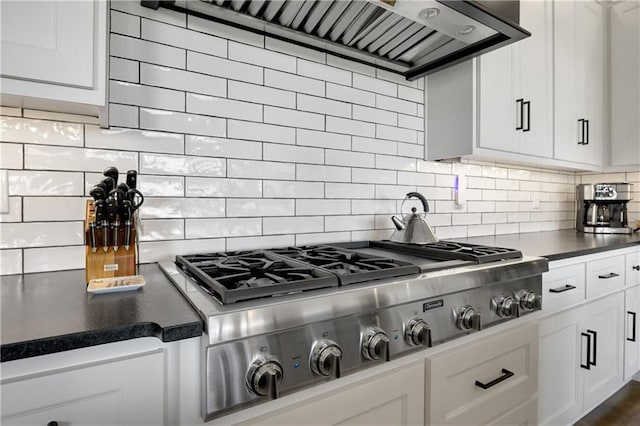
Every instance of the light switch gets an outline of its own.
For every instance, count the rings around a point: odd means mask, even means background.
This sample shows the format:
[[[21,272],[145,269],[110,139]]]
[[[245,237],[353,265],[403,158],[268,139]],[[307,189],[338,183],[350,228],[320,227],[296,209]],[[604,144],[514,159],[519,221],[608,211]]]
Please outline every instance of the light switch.
[[[10,208],[9,201],[9,185],[8,170],[0,170],[0,214],[9,213]]]

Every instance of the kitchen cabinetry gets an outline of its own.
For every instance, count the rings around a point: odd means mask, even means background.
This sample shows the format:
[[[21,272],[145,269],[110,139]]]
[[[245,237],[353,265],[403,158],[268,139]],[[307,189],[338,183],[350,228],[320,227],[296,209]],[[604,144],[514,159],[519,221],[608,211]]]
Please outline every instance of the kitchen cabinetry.
[[[463,347],[443,352],[427,358],[427,385],[426,402],[427,424],[536,424],[536,410],[535,397],[537,389],[538,371],[538,344],[537,323],[531,322],[525,325],[475,341]]]
[[[625,353],[624,376],[625,380],[631,379],[640,369],[640,249],[630,253],[625,256],[625,277],[626,281],[625,300]]]
[[[51,1],[28,2],[20,1],[3,1],[0,5],[2,18],[1,33],[1,88],[4,105],[10,105],[50,109],[72,109],[89,112],[105,105],[106,69],[107,1],[87,1],[83,2]],[[78,106],[72,104],[82,104],[86,107]]]
[[[553,165],[552,99],[552,5],[550,1],[535,2],[521,2],[520,19],[522,26],[531,32],[532,36],[514,45],[498,49],[439,73],[432,74],[426,78],[427,130],[427,159],[434,160],[464,156],[482,157],[538,164]]]
[[[611,167],[624,170],[637,170],[640,166],[640,80],[638,76],[640,72],[640,3],[636,1],[624,1],[614,3],[609,12],[611,63]]]
[[[373,424],[396,425],[417,425],[424,424],[424,364],[420,362],[357,382],[333,392],[327,392],[285,407],[265,415],[235,424],[258,425],[297,425],[313,423],[313,419],[321,419],[321,424],[334,425],[343,423],[369,425]]]
[[[555,117],[554,124],[554,158],[584,164],[584,168],[598,170],[602,167],[604,119],[604,70],[605,64],[604,41],[604,16],[602,3],[592,1],[555,1],[553,4],[554,24],[554,104]]]

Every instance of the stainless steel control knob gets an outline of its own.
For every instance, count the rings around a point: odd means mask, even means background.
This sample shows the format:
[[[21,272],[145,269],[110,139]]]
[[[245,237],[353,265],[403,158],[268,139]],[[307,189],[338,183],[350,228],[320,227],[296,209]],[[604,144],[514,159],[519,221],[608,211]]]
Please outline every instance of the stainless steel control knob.
[[[518,294],[519,304],[520,308],[525,311],[530,311],[538,308],[540,303],[540,297],[536,295],[535,291],[527,290],[523,290]]]
[[[316,375],[325,376],[331,376],[335,378],[341,378],[341,365],[342,351],[337,343],[328,339],[322,339],[314,344],[310,355],[311,369]]]
[[[267,396],[271,399],[275,399],[279,397],[279,386],[282,381],[283,375],[282,366],[275,356],[268,355],[260,355],[250,366],[247,372],[246,379],[246,384],[249,390],[253,393],[260,396]]]
[[[482,330],[481,321],[481,317],[480,313],[476,311],[476,309],[471,306],[467,305],[460,308],[457,313],[456,324],[459,329],[464,330],[472,330],[470,329],[478,330]]]
[[[511,296],[500,296],[497,298],[492,300],[492,305],[497,315],[504,318],[517,317],[519,316],[519,306],[514,300]]]
[[[405,328],[405,340],[409,345],[414,346],[423,346],[432,347],[431,330],[428,324],[422,319],[417,318],[409,321]]]
[[[389,344],[389,339],[385,332],[381,329],[376,327],[372,327],[363,334],[362,345],[362,353],[365,358],[372,360],[378,360],[383,359],[386,361],[390,361]]]

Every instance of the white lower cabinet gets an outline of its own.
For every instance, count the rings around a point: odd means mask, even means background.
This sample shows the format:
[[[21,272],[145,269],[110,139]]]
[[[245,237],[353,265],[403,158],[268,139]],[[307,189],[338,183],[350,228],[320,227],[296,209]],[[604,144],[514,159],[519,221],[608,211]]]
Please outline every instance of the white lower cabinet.
[[[538,334],[536,321],[474,341],[463,346],[427,357],[426,424],[446,425],[473,424],[536,424],[536,397],[538,377]]]
[[[625,319],[624,323],[625,329],[624,340],[625,348],[624,379],[629,381],[640,369],[640,286],[636,286],[625,290]]]
[[[540,321],[540,362],[538,419],[540,424],[571,424],[602,401],[623,384],[623,326],[624,292],[619,292],[592,302],[546,318]]]
[[[320,393],[315,396],[281,408],[262,416],[233,424],[256,425],[300,425],[304,424],[345,425],[424,425],[424,363],[417,363],[387,372],[378,376],[374,376],[335,391]]]

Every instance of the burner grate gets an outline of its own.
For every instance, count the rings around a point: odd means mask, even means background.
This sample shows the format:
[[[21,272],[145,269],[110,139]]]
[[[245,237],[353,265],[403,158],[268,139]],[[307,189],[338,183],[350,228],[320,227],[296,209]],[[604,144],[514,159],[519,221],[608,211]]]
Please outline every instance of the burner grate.
[[[399,243],[385,240],[370,242],[377,247],[427,258],[441,260],[466,260],[481,264],[505,260],[522,258],[522,253],[514,249],[453,242],[454,241],[441,241],[424,245]]]

